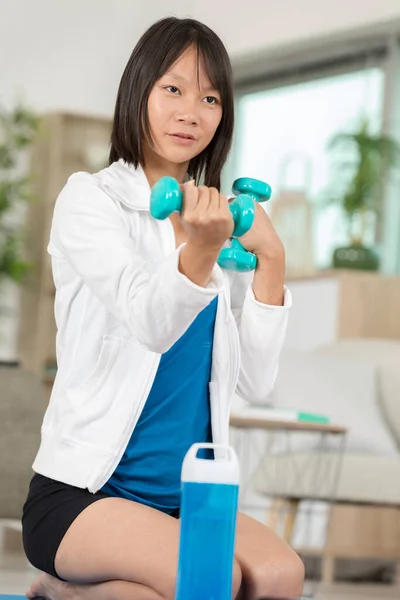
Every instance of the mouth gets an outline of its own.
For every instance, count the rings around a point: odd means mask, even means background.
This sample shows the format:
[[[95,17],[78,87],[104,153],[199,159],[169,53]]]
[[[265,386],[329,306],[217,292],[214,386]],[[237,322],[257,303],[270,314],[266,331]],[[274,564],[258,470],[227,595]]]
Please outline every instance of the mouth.
[[[177,139],[192,141],[195,141],[195,137],[191,134],[183,132],[176,132],[178,133],[169,134],[170,137]]]

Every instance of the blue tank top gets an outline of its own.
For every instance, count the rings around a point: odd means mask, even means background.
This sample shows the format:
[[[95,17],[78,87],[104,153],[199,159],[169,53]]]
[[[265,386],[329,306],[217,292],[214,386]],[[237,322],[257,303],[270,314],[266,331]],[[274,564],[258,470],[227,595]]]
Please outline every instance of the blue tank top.
[[[110,479],[103,487],[102,491],[113,496],[122,497],[143,503],[165,512],[172,513],[180,506],[180,478],[183,459],[187,451],[193,443],[211,441],[211,425],[209,395],[209,385],[211,368],[214,327],[218,301],[216,297],[198,316],[180,339],[161,358],[154,382],[144,408],[120,462]]]

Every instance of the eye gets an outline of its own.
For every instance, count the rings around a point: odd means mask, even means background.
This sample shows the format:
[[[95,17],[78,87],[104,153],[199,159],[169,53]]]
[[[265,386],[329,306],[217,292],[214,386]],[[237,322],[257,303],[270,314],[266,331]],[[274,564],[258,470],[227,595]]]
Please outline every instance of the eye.
[[[180,93],[179,89],[175,86],[167,86],[164,88],[174,94]]]
[[[208,96],[203,99],[207,104],[214,105],[218,103],[218,99],[216,97],[212,96]]]

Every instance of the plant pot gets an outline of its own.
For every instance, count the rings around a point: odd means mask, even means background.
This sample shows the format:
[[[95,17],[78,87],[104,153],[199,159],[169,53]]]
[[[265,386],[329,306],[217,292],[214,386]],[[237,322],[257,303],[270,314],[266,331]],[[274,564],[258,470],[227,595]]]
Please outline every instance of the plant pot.
[[[354,243],[348,246],[335,249],[333,256],[333,267],[335,268],[371,271],[378,271],[380,263],[378,254],[371,248],[366,247],[359,243]]]

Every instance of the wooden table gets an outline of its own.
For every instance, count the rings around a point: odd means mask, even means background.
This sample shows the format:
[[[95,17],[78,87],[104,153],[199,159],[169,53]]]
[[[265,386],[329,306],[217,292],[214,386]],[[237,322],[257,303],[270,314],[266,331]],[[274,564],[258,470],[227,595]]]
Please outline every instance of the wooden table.
[[[260,436],[265,433],[264,438],[270,439],[276,434],[283,434],[288,436],[292,434],[314,434],[321,439],[321,447],[334,440],[333,446],[338,449],[333,453],[335,465],[330,473],[320,469],[321,477],[330,477],[330,487],[327,491],[326,500],[330,509],[334,503],[342,458],[344,453],[347,430],[344,426],[332,424],[323,424],[311,422],[296,422],[271,419],[244,415],[244,411],[239,414],[233,414],[229,422],[236,441],[232,439],[232,444],[237,451],[242,470],[240,501],[242,509],[246,510],[246,495],[251,484],[255,472],[265,460],[268,455],[268,443],[266,443],[264,449],[259,451],[259,460],[254,462],[255,446],[260,443]],[[267,513],[267,525],[276,531],[283,520],[283,537],[288,543],[292,543],[294,527],[300,503],[305,497],[297,494],[294,488],[281,495],[274,494],[268,495],[272,501]],[[306,499],[312,501],[316,499],[310,495]],[[331,514],[329,509],[327,528]],[[319,475],[315,473],[316,483]]]
[[[237,449],[242,469],[242,473],[244,473],[249,463],[249,458],[251,447],[251,434],[260,431],[276,433],[302,432],[319,434],[324,437],[331,436],[337,436],[340,440],[340,451],[337,468],[340,469],[340,462],[344,449],[344,444],[347,432],[347,428],[339,425],[308,422],[297,422],[255,417],[232,414],[230,421],[230,427],[234,430],[243,432],[247,435]],[[295,492],[288,494],[285,498],[279,497],[274,504],[275,512],[278,505],[282,504],[282,500],[289,504],[288,518],[285,525],[285,531],[284,536],[286,541],[290,542],[292,537],[294,524],[301,497],[296,497]],[[254,470],[251,469],[247,478],[243,475],[241,485],[241,495],[243,500],[248,486],[251,480]],[[269,525],[272,527],[277,525],[275,517],[270,516]],[[333,500],[335,491],[333,488],[329,500]],[[335,484],[339,473],[338,471],[335,478]]]
[[[347,432],[347,427],[330,424],[324,424],[308,422],[295,422],[280,420],[276,420],[246,417],[242,416],[232,415],[230,419],[230,427],[238,429],[269,430],[275,431],[279,430],[284,431],[300,431],[326,433],[336,435],[345,435]]]

